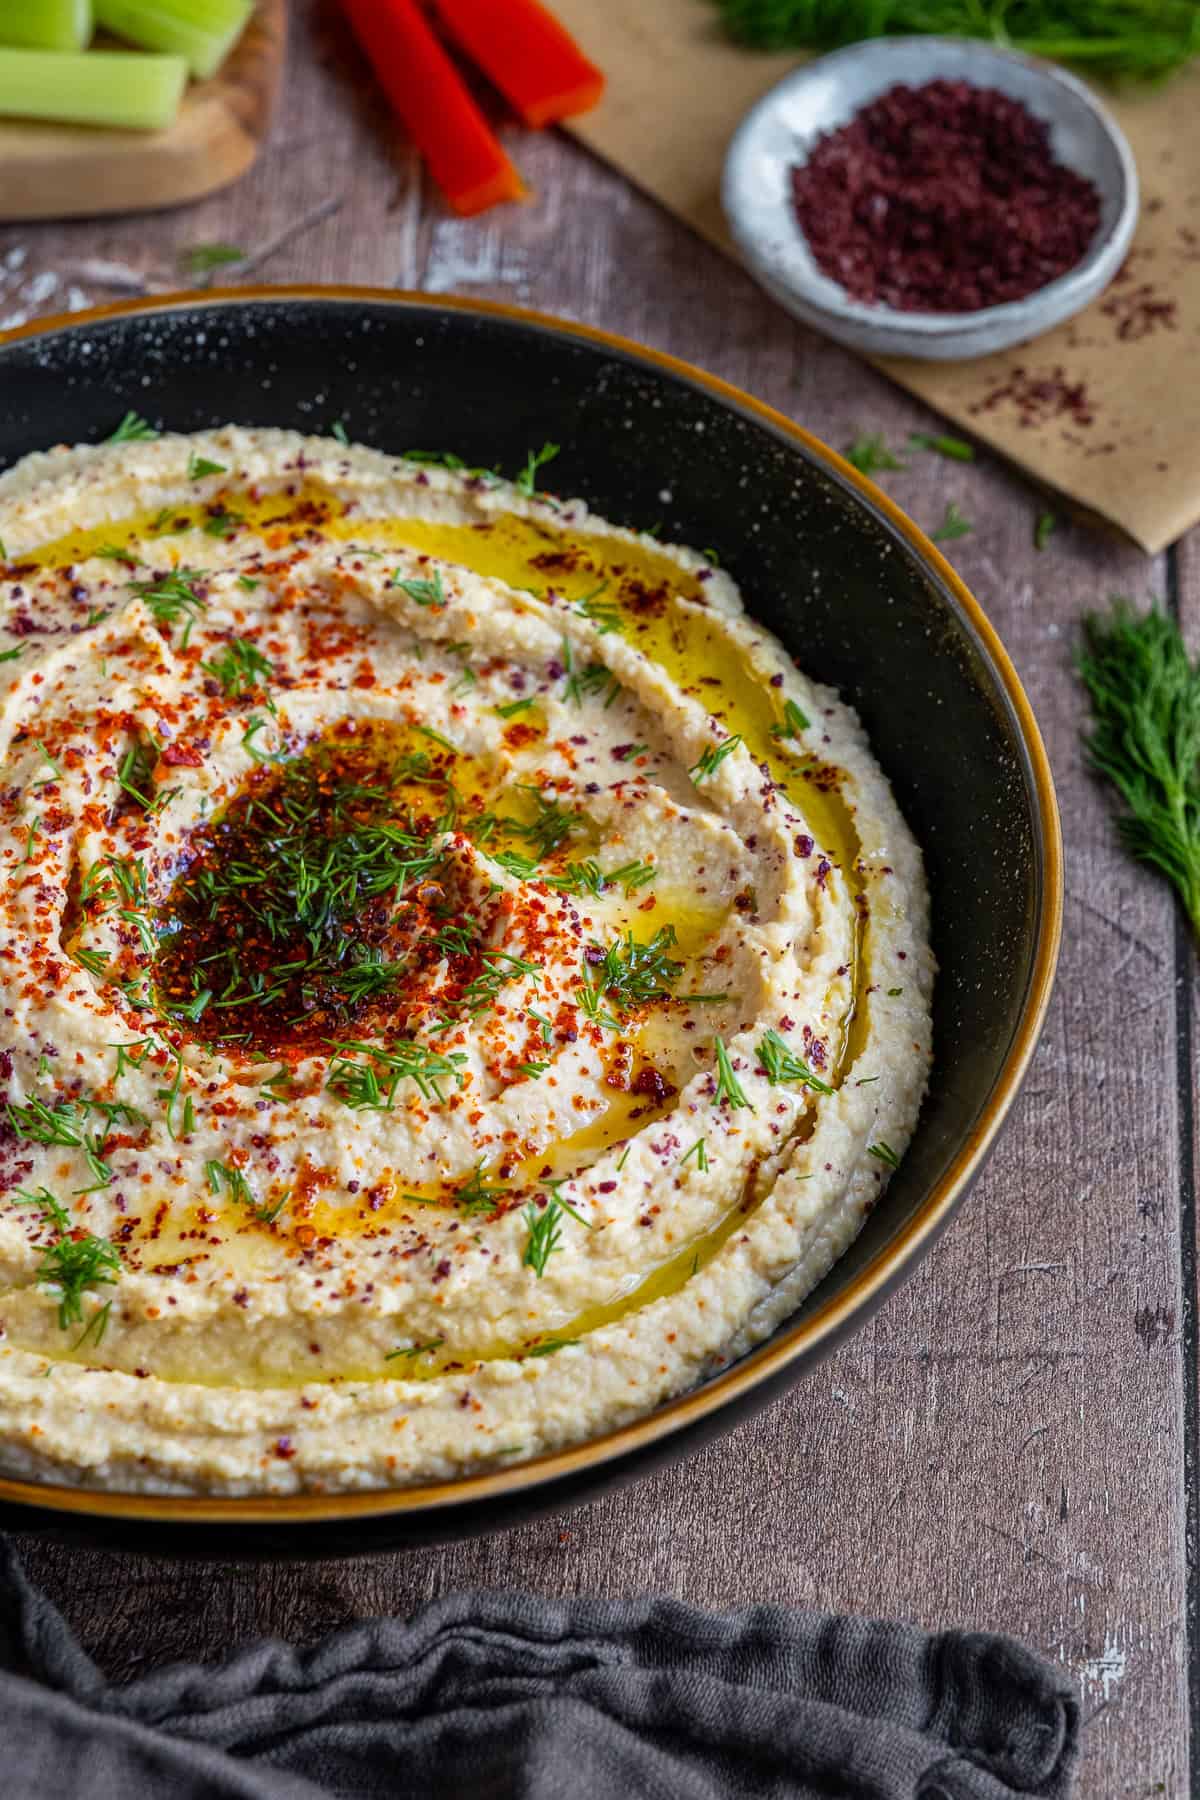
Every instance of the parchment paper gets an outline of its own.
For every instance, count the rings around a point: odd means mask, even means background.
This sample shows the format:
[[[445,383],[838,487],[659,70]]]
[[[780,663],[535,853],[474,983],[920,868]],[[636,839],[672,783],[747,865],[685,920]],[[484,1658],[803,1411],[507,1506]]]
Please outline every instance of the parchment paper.
[[[1022,347],[965,363],[940,365],[893,359],[880,364],[891,377],[976,436],[1011,457],[1039,481],[1119,526],[1147,551],[1157,552],[1200,518],[1200,65],[1162,84],[1096,88],[1130,137],[1142,185],[1142,216],[1129,260],[1108,293],[1075,319]],[[716,8],[702,0],[554,0],[555,10],[609,77],[609,90],[599,109],[571,123],[574,134],[718,246],[734,255],[719,207],[720,172],[728,142],[748,107],[803,58],[793,53],[767,55],[746,50],[723,37]]]

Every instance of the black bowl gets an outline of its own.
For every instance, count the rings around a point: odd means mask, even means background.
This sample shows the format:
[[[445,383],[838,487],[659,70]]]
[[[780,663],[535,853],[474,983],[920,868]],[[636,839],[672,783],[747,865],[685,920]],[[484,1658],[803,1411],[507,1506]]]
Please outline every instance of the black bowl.
[[[340,419],[352,438],[396,453],[414,446],[453,449],[471,463],[520,468],[530,446],[559,442],[555,490],[583,496],[599,513],[689,545],[714,545],[756,616],[859,709],[878,758],[926,855],[937,962],[932,1083],[912,1146],[860,1238],[798,1312],[768,1342],[717,1378],[620,1431],[519,1467],[446,1485],[364,1494],[211,1500],[114,1494],[0,1480],[0,1525],[177,1554],[335,1554],[440,1539],[496,1528],[578,1500],[691,1450],[773,1399],[869,1314],[929,1247],[967,1191],[1018,1090],[1048,1004],[1062,917],[1061,841],[1051,774],[1035,722],[1011,664],[982,611],[935,548],[887,497],[811,436],[737,390],[668,357],[592,330],[511,309],[370,290],[240,290],[122,305],[22,329],[0,345],[0,465],[53,442],[101,439],[131,407],[165,428],[187,432],[229,421],[324,431]]]

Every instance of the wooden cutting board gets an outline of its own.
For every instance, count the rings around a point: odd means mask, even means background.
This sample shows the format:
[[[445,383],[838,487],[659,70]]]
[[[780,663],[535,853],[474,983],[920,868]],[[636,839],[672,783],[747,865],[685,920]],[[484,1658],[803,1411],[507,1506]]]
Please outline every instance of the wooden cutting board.
[[[263,143],[282,72],[286,39],[287,0],[260,0],[255,15],[219,73],[207,81],[190,84],[174,126],[160,133],[63,126],[36,122],[0,121],[0,223],[31,219],[81,217],[167,207],[198,198],[234,181],[252,165]]]

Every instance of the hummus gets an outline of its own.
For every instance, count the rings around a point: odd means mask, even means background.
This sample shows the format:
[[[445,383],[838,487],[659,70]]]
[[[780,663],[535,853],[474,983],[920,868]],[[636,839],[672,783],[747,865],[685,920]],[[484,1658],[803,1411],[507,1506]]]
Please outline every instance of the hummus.
[[[0,1459],[6,1473],[126,1490],[236,1494],[397,1486],[503,1467],[627,1423],[745,1352],[785,1319],[852,1241],[907,1147],[928,1076],[932,971],[921,860],[853,712],[749,619],[714,555],[664,545],[537,491],[538,456],[514,483],[444,458],[394,458],[332,439],[242,428],[158,439],[127,419],[117,442],[32,455],[0,479]]]

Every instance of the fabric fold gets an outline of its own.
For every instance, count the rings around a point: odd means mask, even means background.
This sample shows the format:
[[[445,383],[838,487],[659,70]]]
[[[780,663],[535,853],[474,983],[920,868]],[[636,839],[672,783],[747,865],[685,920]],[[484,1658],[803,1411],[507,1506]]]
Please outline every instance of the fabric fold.
[[[518,1592],[451,1594],[411,1618],[361,1622],[304,1651],[280,1642],[255,1643],[216,1666],[173,1664],[122,1685],[109,1685],[49,1601],[30,1587],[8,1547],[0,1571],[0,1738],[12,1753],[4,1792],[14,1800],[85,1790],[97,1800],[307,1800],[322,1795],[482,1796],[486,1800],[627,1800],[640,1795],[711,1800],[959,1800],[1067,1800],[1078,1755],[1079,1698],[1068,1675],[1009,1637],[956,1631],[932,1635],[904,1623],[796,1612],[772,1605],[716,1614],[663,1598],[550,1600]]]

